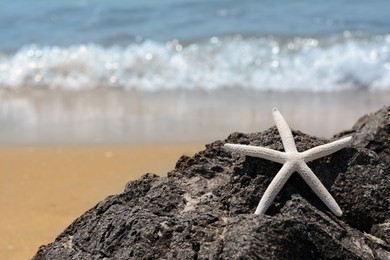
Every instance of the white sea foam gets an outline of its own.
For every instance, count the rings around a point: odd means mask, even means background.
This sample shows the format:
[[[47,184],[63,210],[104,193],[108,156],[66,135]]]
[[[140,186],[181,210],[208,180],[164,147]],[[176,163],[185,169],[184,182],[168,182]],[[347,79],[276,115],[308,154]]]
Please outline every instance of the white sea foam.
[[[208,41],[185,45],[175,40],[165,43],[148,41],[123,47],[118,46],[104,47],[95,44],[75,45],[68,47],[28,45],[13,54],[0,56],[0,86],[9,88],[32,87],[59,88],[77,90],[101,87],[108,87],[128,89],[138,89],[150,91],[182,88],[187,89],[250,88],[264,90],[286,91],[291,90],[316,91],[336,91],[353,88],[376,89],[390,89],[390,35],[383,35],[366,38],[346,32],[342,35],[323,38],[273,38],[269,37],[247,38],[239,36],[223,38],[212,37]]]

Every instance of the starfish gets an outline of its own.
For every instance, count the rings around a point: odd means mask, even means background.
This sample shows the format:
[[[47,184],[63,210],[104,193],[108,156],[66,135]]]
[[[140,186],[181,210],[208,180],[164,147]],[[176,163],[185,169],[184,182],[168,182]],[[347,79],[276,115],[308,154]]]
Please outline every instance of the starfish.
[[[273,108],[273,114],[274,120],[281,138],[285,152],[275,150],[264,147],[246,145],[232,144],[228,143],[224,145],[224,148],[230,151],[254,157],[261,158],[284,164],[271,182],[261,199],[254,214],[259,215],[264,214],[289,178],[296,170],[314,192],[336,216],[342,216],[342,211],[335,200],[306,163],[311,161],[331,154],[347,146],[352,140],[351,136],[343,138],[333,142],[312,148],[303,152],[298,152],[295,143],[292,133],[287,123],[277,108]]]

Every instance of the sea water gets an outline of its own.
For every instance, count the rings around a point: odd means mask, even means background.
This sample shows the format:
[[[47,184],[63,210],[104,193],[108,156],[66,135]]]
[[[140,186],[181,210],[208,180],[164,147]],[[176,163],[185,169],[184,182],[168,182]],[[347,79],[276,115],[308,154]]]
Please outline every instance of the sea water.
[[[333,92],[347,89],[390,90],[390,3],[385,0],[368,1],[362,0],[351,1],[331,0],[327,1],[291,0],[270,1],[250,0],[149,0],[142,1],[128,0],[1,0],[0,5],[0,88],[36,88],[81,90],[99,88],[134,89],[145,91],[188,89],[206,89],[243,88],[260,90],[283,91],[296,90]]]

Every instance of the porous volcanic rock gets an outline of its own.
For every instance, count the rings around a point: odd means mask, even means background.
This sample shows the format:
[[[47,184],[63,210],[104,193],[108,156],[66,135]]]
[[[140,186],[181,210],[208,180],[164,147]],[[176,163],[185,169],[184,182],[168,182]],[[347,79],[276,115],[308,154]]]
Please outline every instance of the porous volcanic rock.
[[[348,133],[353,134],[354,138],[353,140],[353,144],[358,147],[363,147],[371,150],[377,153],[382,160],[385,165],[386,170],[389,171],[390,169],[390,106],[388,106],[374,113],[366,115],[359,119],[353,127],[352,130],[344,132],[344,134]]]
[[[213,142],[192,157],[182,156],[167,177],[160,177],[149,173],[137,180],[128,182],[123,193],[106,198],[76,220],[51,243],[41,247],[33,259],[320,259],[390,259],[390,176],[385,165],[389,163],[388,144],[381,143],[389,140],[389,108],[385,108],[375,114],[361,118],[350,133],[357,136],[352,145],[329,156],[307,163],[334,197],[343,211],[343,217],[334,216],[297,173],[293,174],[265,214],[257,217],[253,213],[264,191],[280,168],[280,164],[257,158],[247,157],[225,151],[222,147],[225,142],[263,146],[282,151],[283,147],[277,129],[273,127],[261,133],[246,134],[233,132],[226,140]],[[298,150],[302,151],[329,142],[297,131],[292,131]]]

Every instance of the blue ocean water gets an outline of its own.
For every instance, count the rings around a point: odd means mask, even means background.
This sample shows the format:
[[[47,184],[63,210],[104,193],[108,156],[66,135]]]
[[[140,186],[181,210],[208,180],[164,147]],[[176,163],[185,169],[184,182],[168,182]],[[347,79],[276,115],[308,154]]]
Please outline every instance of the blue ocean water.
[[[337,91],[347,89],[390,89],[390,4],[386,0],[367,1],[363,0],[351,1],[334,0],[326,1],[292,0],[271,1],[247,0],[153,0],[137,1],[110,0],[1,0],[0,5],[0,87],[11,88],[34,87],[72,89],[76,90],[103,87],[154,91],[166,89],[189,89],[248,88],[279,91],[297,90],[312,91]]]

